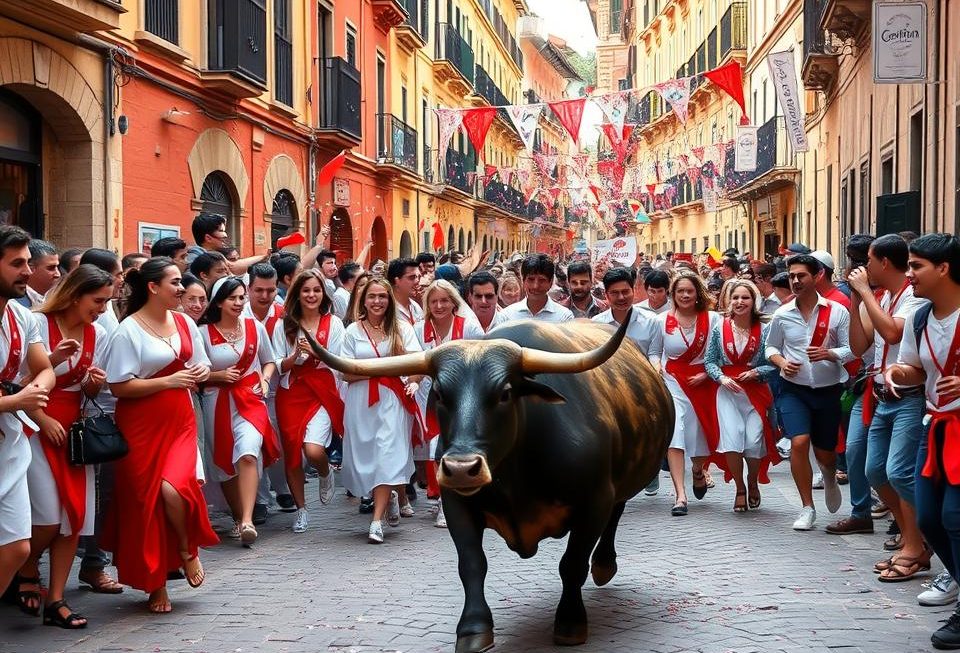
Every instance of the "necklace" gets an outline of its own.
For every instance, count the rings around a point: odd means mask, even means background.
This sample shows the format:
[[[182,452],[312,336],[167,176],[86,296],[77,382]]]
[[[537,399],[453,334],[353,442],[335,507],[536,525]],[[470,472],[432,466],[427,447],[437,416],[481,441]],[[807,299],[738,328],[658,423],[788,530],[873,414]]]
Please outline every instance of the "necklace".
[[[233,331],[225,332],[215,325],[213,326],[221,335],[223,337],[227,344],[240,359],[241,353],[236,344],[242,340],[244,333],[242,324],[238,324],[237,328]]]
[[[174,337],[179,332],[176,332],[169,337],[165,337],[161,335],[139,315],[133,315],[134,319],[136,319],[137,323],[150,333],[154,337],[159,339],[173,352],[175,360],[179,358],[180,354],[173,346],[172,342]]]

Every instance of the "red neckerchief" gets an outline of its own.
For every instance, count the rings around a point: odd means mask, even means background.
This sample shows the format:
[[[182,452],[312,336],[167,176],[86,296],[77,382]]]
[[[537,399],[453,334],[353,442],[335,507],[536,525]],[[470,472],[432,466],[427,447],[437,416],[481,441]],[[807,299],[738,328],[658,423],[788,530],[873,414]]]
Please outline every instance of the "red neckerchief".
[[[68,369],[66,373],[57,376],[55,388],[68,388],[82,382],[92,364],[95,346],[96,332],[93,324],[84,325],[83,344],[79,360],[74,367],[68,360]],[[58,344],[63,340],[63,336],[53,316],[48,313],[47,317],[50,346],[51,351],[55,350]]]
[[[186,363],[189,362],[193,355],[193,343],[192,334],[189,327],[186,316],[178,312],[172,312],[176,328],[180,338],[180,352],[168,365],[154,374],[151,378],[159,378],[171,375],[179,371],[186,369]]]
[[[13,309],[7,305],[6,312],[8,324],[10,331],[10,346],[6,365],[0,373],[0,380],[7,382],[13,382],[19,374],[23,353],[20,330],[15,317]]]
[[[456,314],[454,317],[450,339],[451,341],[463,339],[465,322],[465,318]],[[432,320],[426,320],[424,324],[424,342],[433,342],[435,347],[442,344],[442,338],[438,338],[434,331]]]
[[[688,364],[701,355],[706,345],[708,331],[709,329],[709,312],[704,310],[699,312],[697,316],[696,329],[692,343],[687,341],[682,328],[679,329],[682,338],[687,345],[687,350],[680,356],[676,360],[681,363]],[[671,335],[680,325],[673,310],[668,315],[665,321],[666,327],[666,332]]]
[[[825,304],[819,305],[817,315],[815,328],[810,341],[810,347],[822,347],[826,341],[829,331],[830,320],[832,309],[832,305],[828,299]]]
[[[960,362],[960,328],[955,328],[953,339],[949,348],[945,364],[941,366],[940,362],[936,356],[932,346],[928,331],[928,325],[924,325],[924,337],[926,341],[930,357],[939,373],[941,378],[957,375]],[[936,404],[939,409],[945,406],[951,400],[943,399],[938,395]]]
[[[733,365],[747,365],[753,358],[759,349],[761,334],[761,325],[759,321],[754,321],[749,338],[743,350],[738,354],[736,350],[736,345],[732,327],[733,323],[732,319],[728,317],[724,319],[722,332],[723,346],[725,353]]]

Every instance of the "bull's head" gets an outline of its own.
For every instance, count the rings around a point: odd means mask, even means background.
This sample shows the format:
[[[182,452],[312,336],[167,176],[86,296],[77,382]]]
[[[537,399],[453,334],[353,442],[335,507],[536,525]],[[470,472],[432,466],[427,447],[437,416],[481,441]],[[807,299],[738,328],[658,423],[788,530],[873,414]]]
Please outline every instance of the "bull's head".
[[[537,374],[567,374],[588,371],[607,361],[620,346],[632,317],[632,311],[611,339],[594,349],[576,353],[558,353],[524,347],[505,339],[451,341],[427,352],[363,360],[341,358],[322,348],[307,332],[303,332],[318,358],[331,368],[344,373],[373,377],[381,376],[390,377],[424,375],[431,376],[444,453],[437,470],[439,485],[465,495],[473,494],[492,481],[492,471],[512,450],[518,438],[523,411],[522,398],[529,397],[553,403],[564,403],[565,398],[548,386],[532,379]]]

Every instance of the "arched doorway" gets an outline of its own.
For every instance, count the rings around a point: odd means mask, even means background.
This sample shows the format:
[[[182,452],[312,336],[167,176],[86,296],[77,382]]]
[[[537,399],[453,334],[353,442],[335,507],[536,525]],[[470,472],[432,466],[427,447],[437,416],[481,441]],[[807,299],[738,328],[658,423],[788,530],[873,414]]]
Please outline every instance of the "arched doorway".
[[[382,217],[377,216],[374,221],[371,230],[371,239],[373,242],[371,261],[383,260],[385,263],[388,259],[388,254],[386,230]]]
[[[462,227],[460,227],[458,235],[458,249],[461,253],[466,251],[465,242],[465,233]]]
[[[447,248],[450,252],[455,248],[455,230],[453,225],[451,225],[448,230],[447,239]]]
[[[276,244],[278,239],[291,233],[298,226],[296,201],[291,192],[285,189],[281,189],[276,195],[273,200],[271,213],[269,217],[271,226],[271,247],[276,249]]]
[[[412,239],[410,233],[404,229],[401,236],[399,250],[399,256],[403,258],[413,257],[413,252]]]
[[[230,180],[224,173],[217,171],[211,173],[205,178],[201,189],[200,198],[203,203],[201,210],[206,213],[222,216],[226,218],[226,229],[231,244],[238,247],[238,222],[235,218],[235,205]]]
[[[330,230],[330,247],[335,254],[338,265],[353,258],[353,235],[351,222],[349,212],[344,208],[338,208],[332,214],[329,222]]]
[[[467,249],[469,250],[473,248],[474,244],[474,236],[472,231],[471,230],[468,234],[467,239]]]
[[[43,237],[42,211],[41,172],[41,115],[19,96],[0,89],[0,121],[5,127],[0,133],[0,223],[20,226],[36,237]]]
[[[486,234],[484,234],[482,240],[482,250],[487,252],[488,248],[488,238]]]

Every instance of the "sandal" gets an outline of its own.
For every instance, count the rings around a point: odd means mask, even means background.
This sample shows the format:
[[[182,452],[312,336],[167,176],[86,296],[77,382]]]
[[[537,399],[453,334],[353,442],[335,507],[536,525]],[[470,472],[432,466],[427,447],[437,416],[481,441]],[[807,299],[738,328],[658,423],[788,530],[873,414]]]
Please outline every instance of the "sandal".
[[[890,568],[894,565],[897,558],[897,556],[895,555],[887,559],[879,561],[874,565],[873,570],[874,574],[880,574]]]
[[[756,510],[760,508],[762,499],[758,486],[754,485],[749,487],[748,506],[750,510]]]
[[[42,609],[42,605],[41,586],[39,577],[26,577],[18,575],[14,580],[18,584],[17,601],[20,611],[28,615],[37,617],[41,615]],[[22,590],[23,585],[35,585],[38,590]],[[28,604],[35,601],[36,605],[30,605]]]
[[[686,516],[688,513],[688,506],[686,501],[679,501],[671,508],[671,516]]]
[[[902,534],[897,534],[892,537],[886,540],[883,544],[883,549],[887,551],[896,551],[902,549],[903,545],[902,538]]]
[[[50,626],[56,626],[65,629],[82,629],[87,627],[87,619],[78,613],[74,613],[64,600],[59,600],[44,607],[43,625]],[[65,616],[59,612],[64,608],[69,613]]]
[[[736,493],[734,506],[733,507],[733,513],[747,513],[747,491],[741,491]]]
[[[199,560],[198,555],[195,554],[188,557],[183,557],[184,552],[180,552],[183,559],[183,566],[184,574],[189,585],[193,588],[197,588],[201,586],[205,578],[204,570]]]
[[[88,572],[82,570],[78,576],[78,580],[89,587],[91,592],[102,594],[119,594],[123,592],[123,586],[111,577],[102,569]]]
[[[247,523],[240,526],[239,532],[241,544],[245,547],[249,548],[255,543],[258,537],[258,533],[255,527],[251,524]]]
[[[693,471],[693,492],[695,497],[699,500],[703,499],[707,493],[708,485],[706,482],[706,476],[704,471],[702,468],[698,471]]]
[[[882,582],[900,582],[909,580],[921,573],[930,570],[930,555],[926,552],[920,556],[913,558],[901,556],[879,575],[878,580]]]
[[[167,614],[172,612],[172,606],[165,588],[162,588],[151,593],[148,602],[148,610],[154,614]],[[162,596],[155,596],[158,592],[162,592]]]

